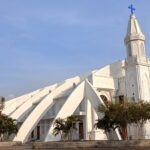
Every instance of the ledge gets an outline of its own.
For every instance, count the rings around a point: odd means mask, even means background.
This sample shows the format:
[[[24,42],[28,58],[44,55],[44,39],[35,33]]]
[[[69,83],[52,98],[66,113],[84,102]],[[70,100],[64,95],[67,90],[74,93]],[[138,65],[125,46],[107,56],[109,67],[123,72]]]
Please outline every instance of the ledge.
[[[69,141],[53,142],[37,142],[33,143],[33,147],[36,149],[46,149],[55,148],[59,149],[68,148],[98,148],[115,147],[150,147],[150,140],[127,140],[121,141],[115,140],[107,141],[109,140],[104,141],[106,140],[102,141]]]
[[[0,147],[3,147],[8,146],[6,147],[11,146],[18,146],[22,145],[22,142],[17,141],[19,142],[14,142],[10,141],[8,142],[0,142]]]

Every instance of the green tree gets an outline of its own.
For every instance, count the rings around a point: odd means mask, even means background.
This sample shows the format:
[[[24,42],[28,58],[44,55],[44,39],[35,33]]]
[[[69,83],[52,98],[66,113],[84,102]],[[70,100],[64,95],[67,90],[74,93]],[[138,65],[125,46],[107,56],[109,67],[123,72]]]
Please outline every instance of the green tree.
[[[72,116],[74,115],[70,116],[64,119],[59,118],[55,120],[54,125],[53,133],[55,136],[59,134],[61,135],[61,139],[68,138],[68,140],[72,140],[72,135],[73,131],[77,129],[75,125],[76,121],[77,122],[81,120],[76,116]]]
[[[0,106],[0,137],[2,137],[2,135],[3,135],[8,138],[10,135],[15,134],[17,133],[18,129],[16,124],[16,120],[13,119],[2,113],[2,111],[4,107],[5,98],[3,97],[1,97]]]
[[[55,126],[53,130],[53,133],[56,137],[59,133],[61,137],[62,140],[64,136],[65,135],[63,135],[65,131],[66,127],[65,126],[65,120],[60,118],[59,118],[55,120],[54,125]]]
[[[67,117],[66,122],[66,136],[68,136],[68,139],[71,140],[72,140],[73,132],[73,131],[77,130],[76,125],[75,127],[75,123],[80,121],[79,117],[74,115]]]
[[[4,97],[0,97],[0,113],[2,111],[4,107],[5,99]]]
[[[148,120],[150,120],[150,103],[142,102],[142,101],[137,103],[135,102],[126,102],[119,104],[121,103],[108,103],[107,106],[99,105],[98,108],[98,113],[99,111],[102,115],[102,117],[98,119],[96,124],[95,125],[97,128],[105,130],[106,132],[110,132],[112,128],[114,130],[118,127],[121,132],[121,134],[123,139],[127,139],[128,135],[127,130],[127,125],[132,124],[137,124],[142,126]]]

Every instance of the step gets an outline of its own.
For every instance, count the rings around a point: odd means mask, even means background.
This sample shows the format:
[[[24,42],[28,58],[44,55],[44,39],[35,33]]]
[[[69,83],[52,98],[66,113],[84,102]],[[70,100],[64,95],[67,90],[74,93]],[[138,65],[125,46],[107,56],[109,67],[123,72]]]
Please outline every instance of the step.
[[[25,144],[25,145],[11,146],[0,146],[0,150],[32,150],[32,145],[30,144]]]

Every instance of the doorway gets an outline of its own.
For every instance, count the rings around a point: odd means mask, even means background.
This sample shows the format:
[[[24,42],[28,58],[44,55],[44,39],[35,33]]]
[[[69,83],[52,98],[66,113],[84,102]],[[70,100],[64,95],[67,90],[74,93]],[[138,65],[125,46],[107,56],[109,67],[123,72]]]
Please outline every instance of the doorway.
[[[84,135],[83,122],[80,122],[79,125],[79,137],[80,141],[82,139],[84,139]]]
[[[37,140],[40,140],[40,126],[37,126]]]

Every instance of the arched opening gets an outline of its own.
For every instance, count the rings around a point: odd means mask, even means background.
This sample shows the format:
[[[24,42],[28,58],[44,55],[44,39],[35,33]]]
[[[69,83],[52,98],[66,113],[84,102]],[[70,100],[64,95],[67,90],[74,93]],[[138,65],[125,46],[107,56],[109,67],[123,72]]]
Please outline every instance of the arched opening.
[[[106,106],[107,106],[109,101],[108,100],[106,96],[104,95],[100,95],[101,100],[102,99]]]
[[[141,56],[145,56],[145,48],[143,43],[141,43],[140,52]]]
[[[131,44],[128,44],[127,49],[127,51],[128,57],[132,56],[131,48]]]

